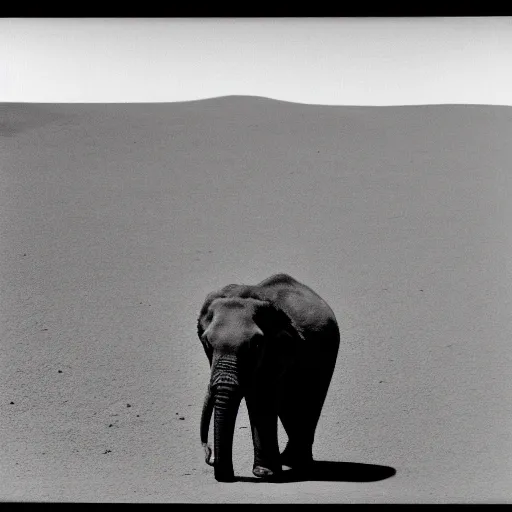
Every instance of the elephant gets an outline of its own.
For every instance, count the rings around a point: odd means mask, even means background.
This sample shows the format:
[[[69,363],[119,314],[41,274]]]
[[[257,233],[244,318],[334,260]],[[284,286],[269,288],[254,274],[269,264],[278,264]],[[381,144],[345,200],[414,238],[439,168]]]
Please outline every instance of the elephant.
[[[254,451],[253,475],[263,479],[274,480],[282,474],[282,464],[294,470],[305,471],[313,464],[313,444],[317,425],[335,367],[340,341],[340,334],[337,320],[330,306],[313,290],[285,273],[273,275],[255,285],[231,284],[207,295],[197,319],[197,332],[209,362],[211,373],[201,414],[200,435],[206,463],[214,467],[214,478],[220,482],[235,482],[232,458],[232,449],[235,424],[241,400],[245,399],[250,422]],[[288,437],[285,449],[280,454],[278,439],[278,417]],[[214,459],[208,440],[209,425],[214,410]]]

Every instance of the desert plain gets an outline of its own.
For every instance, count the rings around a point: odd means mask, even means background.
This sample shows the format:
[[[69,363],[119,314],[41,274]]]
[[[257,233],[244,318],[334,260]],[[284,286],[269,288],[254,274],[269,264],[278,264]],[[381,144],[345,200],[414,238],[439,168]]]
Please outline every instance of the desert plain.
[[[511,503],[512,499],[512,112],[511,106],[457,105],[362,107],[303,105],[257,97],[234,96],[179,103],[153,104],[0,104],[0,501],[195,503]],[[325,470],[310,478],[271,483],[259,481],[251,475],[253,451],[247,412],[243,404],[237,419],[233,452],[236,483],[217,483],[205,462],[199,440],[199,418],[209,375],[209,365],[196,334],[197,314],[207,293],[229,283],[254,284],[276,272],[286,272],[313,288],[332,306],[340,325],[341,343],[337,363],[317,431],[313,454]],[[280,444],[287,442],[280,426]]]

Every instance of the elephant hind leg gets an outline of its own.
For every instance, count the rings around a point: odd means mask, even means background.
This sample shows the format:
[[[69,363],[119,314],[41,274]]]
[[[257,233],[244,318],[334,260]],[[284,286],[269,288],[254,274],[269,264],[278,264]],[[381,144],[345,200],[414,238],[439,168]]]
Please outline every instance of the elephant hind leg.
[[[288,393],[279,412],[279,417],[288,437],[288,441],[284,450],[281,454],[281,463],[292,468],[308,465],[313,459],[313,446],[316,428],[321,411],[323,400],[321,390],[316,386],[307,390],[302,386],[297,386],[293,394]]]
[[[307,370],[296,368],[294,375],[290,375],[284,387],[279,409],[279,417],[288,437],[288,442],[280,457],[283,464],[292,467],[306,466],[313,461],[313,445],[317,426],[328,390],[334,368],[335,358],[332,358],[332,364],[326,366],[325,361],[316,367],[308,366]]]
[[[294,468],[307,465],[313,460],[313,454],[312,450],[317,422],[308,410],[303,410],[304,404],[299,401],[289,401],[279,415],[280,419],[288,437],[288,441],[285,448],[281,454],[281,463],[287,466]]]

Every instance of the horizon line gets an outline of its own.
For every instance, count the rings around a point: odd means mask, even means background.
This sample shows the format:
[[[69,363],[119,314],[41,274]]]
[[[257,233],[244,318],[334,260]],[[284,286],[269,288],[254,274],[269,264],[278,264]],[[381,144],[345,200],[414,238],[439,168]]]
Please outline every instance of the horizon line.
[[[162,104],[168,105],[203,102],[214,100],[233,99],[256,99],[286,103],[293,105],[324,107],[368,107],[372,108],[393,107],[447,106],[475,106],[512,107],[512,105],[493,103],[455,103],[451,102],[443,103],[410,103],[388,104],[343,104],[313,103],[294,101],[258,95],[231,94],[229,95],[211,96],[187,100],[167,101],[150,100],[138,101],[35,101],[0,101],[1,105],[25,104],[44,105],[129,105]]]

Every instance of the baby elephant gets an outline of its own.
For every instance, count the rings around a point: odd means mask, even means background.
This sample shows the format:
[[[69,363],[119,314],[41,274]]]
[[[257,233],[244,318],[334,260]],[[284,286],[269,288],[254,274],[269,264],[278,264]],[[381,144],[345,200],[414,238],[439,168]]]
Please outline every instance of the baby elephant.
[[[317,425],[336,362],[340,339],[337,321],[329,305],[311,289],[285,274],[276,274],[255,285],[229,285],[208,295],[201,309],[197,325],[198,333],[211,367],[211,375],[201,417],[200,436],[208,464],[213,465],[216,480],[223,482],[234,481],[232,450],[235,422],[241,399],[245,398],[251,426],[254,449],[253,475],[268,478],[279,476],[283,464],[295,469],[304,469],[313,461],[312,448]],[[278,436],[278,416],[289,439],[283,453],[279,453]],[[214,461],[208,441],[209,423],[214,409]]]

